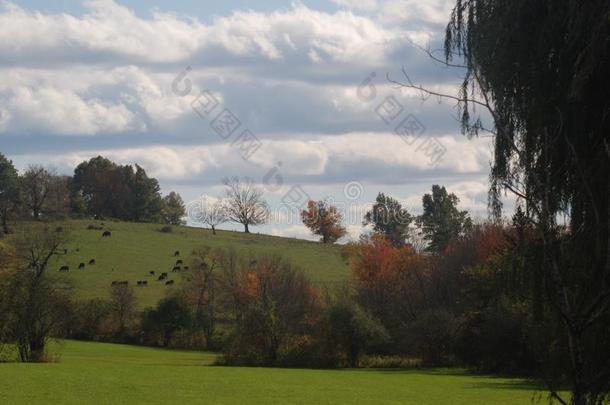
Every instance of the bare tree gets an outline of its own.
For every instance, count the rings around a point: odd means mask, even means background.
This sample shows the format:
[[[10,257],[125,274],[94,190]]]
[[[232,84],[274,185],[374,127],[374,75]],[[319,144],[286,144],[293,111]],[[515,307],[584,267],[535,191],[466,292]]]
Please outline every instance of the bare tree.
[[[262,197],[263,193],[261,189],[257,187],[248,179],[241,181],[236,177],[231,178],[226,178],[223,182],[226,187],[225,191],[227,202],[227,217],[232,221],[243,224],[245,233],[249,233],[249,226],[263,224],[267,221],[269,214],[268,206],[266,202]]]
[[[57,232],[48,226],[35,226],[22,229],[13,241],[14,249],[14,259],[13,264],[3,279],[0,294],[0,309],[5,317],[3,327],[10,340],[16,342],[20,360],[24,362],[43,360],[47,343],[52,333],[60,327],[65,317],[65,303],[69,301],[68,286],[63,278],[47,273],[49,262],[54,255],[63,254],[63,247],[67,239],[65,232]]]
[[[21,178],[23,197],[23,202],[30,211],[34,219],[38,220],[47,196],[51,189],[52,181],[52,176],[44,167],[37,165],[31,165],[23,175]]]
[[[203,209],[202,221],[206,224],[210,226],[214,235],[216,235],[216,231],[215,227],[225,222],[229,219],[227,205],[225,201],[220,199],[214,202],[208,201],[207,205]]]

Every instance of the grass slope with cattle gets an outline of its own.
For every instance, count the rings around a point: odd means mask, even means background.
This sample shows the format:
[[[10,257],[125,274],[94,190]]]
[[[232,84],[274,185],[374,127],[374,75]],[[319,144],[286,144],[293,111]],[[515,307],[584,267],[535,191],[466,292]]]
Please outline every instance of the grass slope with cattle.
[[[216,236],[208,229],[189,227],[174,227],[171,233],[160,232],[162,225],[107,221],[71,220],[63,224],[64,231],[70,233],[67,254],[57,256],[51,264],[50,269],[67,278],[74,287],[76,296],[83,299],[108,297],[110,287],[113,281],[125,281],[134,286],[140,307],[154,306],[171,288],[178,288],[181,282],[181,272],[171,272],[179,259],[183,261],[181,268],[188,266],[189,256],[193,249],[203,246],[232,249],[241,255],[279,255],[304,271],[316,285],[331,286],[348,278],[349,272],[346,262],[340,255],[341,247],[295,239],[228,231],[217,231]],[[168,280],[158,281],[158,276],[163,272],[168,273]],[[137,281],[148,281],[145,287],[137,287]],[[69,272],[58,272],[64,266],[69,268]],[[108,230],[112,236],[102,236]],[[174,285],[165,285],[173,279]],[[96,264],[88,264],[93,259]]]

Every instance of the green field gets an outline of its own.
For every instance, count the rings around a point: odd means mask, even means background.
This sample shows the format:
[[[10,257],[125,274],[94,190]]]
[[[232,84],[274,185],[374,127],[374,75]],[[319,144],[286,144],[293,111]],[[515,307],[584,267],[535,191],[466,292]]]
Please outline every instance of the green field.
[[[87,220],[73,220],[65,223],[64,228],[70,232],[70,241],[68,254],[59,256],[51,265],[51,270],[55,271],[63,265],[68,265],[71,271],[65,275],[74,284],[76,296],[80,298],[103,298],[108,296],[111,282],[115,280],[127,280],[134,286],[138,280],[147,280],[149,286],[135,289],[140,307],[152,306],[171,288],[149,275],[149,271],[168,272],[179,286],[181,275],[170,273],[176,260],[173,254],[178,249],[181,254],[180,259],[187,263],[189,255],[193,249],[205,245],[212,247],[234,248],[238,254],[263,254],[280,255],[303,270],[314,283],[329,286],[333,285],[348,278],[349,273],[346,262],[341,258],[339,246],[326,246],[319,243],[264,235],[246,234],[240,232],[218,231],[218,235],[212,235],[211,230],[188,227],[175,227],[172,234],[158,232],[162,225],[104,221],[103,228],[112,231],[111,238],[101,238],[101,230],[87,230],[88,225],[100,226],[102,222]],[[90,259],[96,259],[96,264],[91,266],[87,265],[84,270],[77,270],[79,263],[88,263]]]
[[[470,375],[458,371],[356,370],[318,370],[229,367],[211,366],[215,355],[207,353],[165,350],[121,345],[67,341],[54,345],[53,351],[62,354],[58,362],[41,364],[24,364],[14,363],[0,364],[0,390],[3,404],[164,404],[247,404],[391,404],[509,405],[529,404],[538,391],[523,381]]]

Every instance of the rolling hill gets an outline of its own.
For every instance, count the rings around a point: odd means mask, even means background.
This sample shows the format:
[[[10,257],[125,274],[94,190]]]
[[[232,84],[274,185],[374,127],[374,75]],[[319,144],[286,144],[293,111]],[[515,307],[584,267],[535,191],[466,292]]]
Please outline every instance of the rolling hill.
[[[148,286],[135,288],[140,308],[153,305],[166,294],[167,290],[177,286],[167,286],[148,273],[153,270],[157,274],[166,271],[179,286],[180,275],[171,271],[177,259],[182,259],[186,264],[193,249],[202,246],[232,248],[239,254],[258,254],[279,255],[303,270],[315,285],[331,286],[349,278],[348,266],[340,254],[340,246],[324,245],[315,242],[256,234],[247,234],[229,231],[217,231],[217,236],[207,229],[187,227],[173,227],[173,233],[159,232],[163,225],[105,221],[69,220],[63,226],[70,236],[67,254],[58,256],[51,264],[50,270],[55,271],[66,264],[71,271],[60,274],[72,282],[77,297],[82,299],[107,297],[112,281],[126,280],[133,286],[139,280],[148,280]],[[111,231],[112,237],[102,237],[102,229],[87,229],[91,225]],[[78,270],[79,263],[85,263],[85,269]],[[173,257],[176,250],[180,251],[180,257]],[[88,265],[90,259],[95,259],[96,264]]]

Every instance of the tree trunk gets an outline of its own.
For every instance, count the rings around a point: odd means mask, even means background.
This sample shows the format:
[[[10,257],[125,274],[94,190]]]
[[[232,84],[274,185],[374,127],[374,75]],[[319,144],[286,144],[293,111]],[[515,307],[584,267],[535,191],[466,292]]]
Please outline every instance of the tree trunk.
[[[9,231],[7,217],[5,213],[3,216],[2,214],[2,226],[3,234],[9,234]]]
[[[215,226],[213,224],[211,227],[213,235],[217,235],[216,234]]]
[[[249,229],[249,225],[250,224],[246,223],[244,225],[245,230],[243,231],[246,233],[250,233]]]

